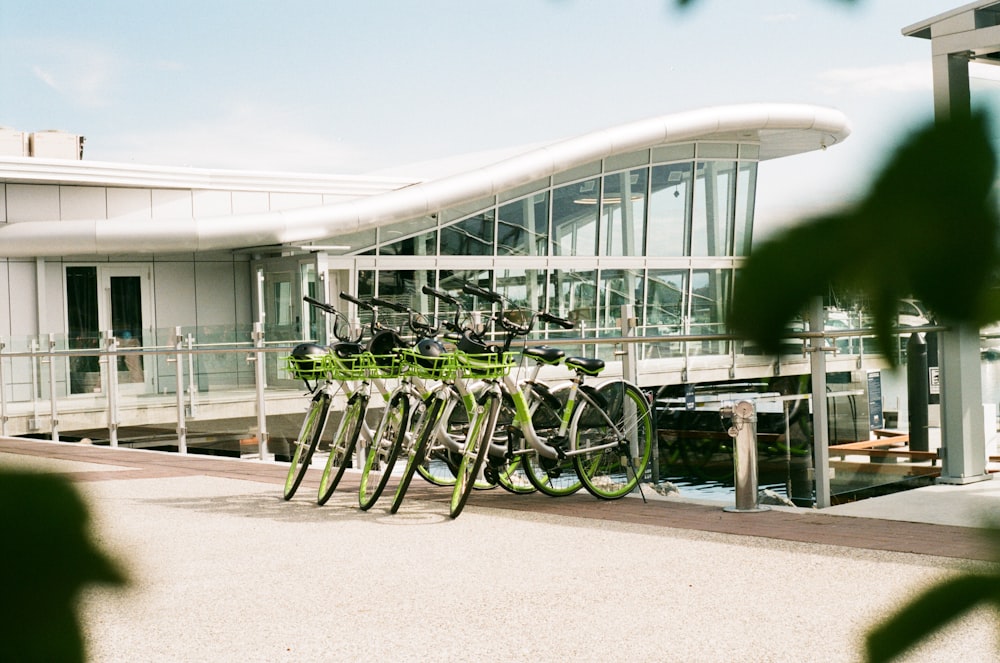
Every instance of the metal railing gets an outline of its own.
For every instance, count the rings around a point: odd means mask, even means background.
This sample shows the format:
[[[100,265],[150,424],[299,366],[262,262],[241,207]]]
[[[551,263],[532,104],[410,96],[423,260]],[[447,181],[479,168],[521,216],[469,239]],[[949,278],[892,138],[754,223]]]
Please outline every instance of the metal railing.
[[[127,364],[135,358],[164,359],[164,367],[174,366],[172,389],[158,382],[157,395],[173,394],[179,450],[186,451],[187,419],[197,417],[200,404],[199,382],[206,376],[196,365],[198,358],[210,355],[233,357],[230,374],[244,377],[251,371],[238,369],[239,356],[252,368],[252,383],[244,388],[237,379],[236,391],[253,391],[261,453],[267,455],[267,417],[268,393],[278,389],[298,389],[296,384],[269,387],[268,357],[288,353],[297,341],[266,341],[262,326],[256,323],[246,342],[197,343],[193,334],[175,326],[169,335],[170,343],[158,346],[124,347],[112,333],[104,334],[100,349],[58,349],[55,334],[27,341],[25,350],[15,350],[0,338],[0,434],[6,435],[13,416],[28,417],[32,430],[49,429],[52,440],[59,440],[61,414],[80,406],[70,387],[73,360],[94,356],[100,366],[101,384],[92,393],[90,406],[104,409],[111,444],[116,447],[124,400],[117,367],[121,360]],[[691,377],[694,357],[724,358],[720,365],[732,375],[737,367],[749,365],[766,366],[769,373],[779,375],[785,366],[807,364],[807,344],[811,338],[835,342],[850,338],[849,347],[859,351],[850,353],[859,369],[865,356],[864,343],[874,335],[870,329],[791,333],[786,338],[802,342],[803,355],[769,356],[743,354],[740,338],[730,334],[703,334],[638,336],[634,327],[624,324],[620,336],[528,339],[532,343],[578,348],[583,355],[602,356],[621,361],[623,373],[635,380],[644,361],[655,360],[653,348],[665,345],[678,348],[678,352],[665,358],[686,382]],[[899,329],[899,333],[942,331],[940,326]],[[724,350],[718,353],[692,352],[695,343]],[[277,360],[269,374],[276,381],[281,379]],[[159,377],[169,378],[169,372],[161,369]],[[15,384],[23,397],[15,397]],[[20,360],[19,371],[12,365]]]

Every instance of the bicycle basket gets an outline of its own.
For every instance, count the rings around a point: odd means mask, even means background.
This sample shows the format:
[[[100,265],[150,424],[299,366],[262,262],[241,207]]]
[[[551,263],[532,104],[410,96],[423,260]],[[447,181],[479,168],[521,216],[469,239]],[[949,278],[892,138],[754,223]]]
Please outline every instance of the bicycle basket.
[[[407,348],[402,350],[402,359],[405,365],[405,370],[410,374],[423,379],[444,380],[454,378],[456,370],[454,353],[447,352],[434,356],[423,354],[416,348]]]
[[[397,353],[383,355],[366,352],[364,358],[365,364],[365,368],[369,376],[379,378],[397,378],[401,376],[405,365]]]
[[[472,353],[458,352],[457,357],[457,364],[464,377],[484,379],[492,379],[504,376],[516,365],[516,353],[509,352],[501,353],[494,352],[480,353]]]
[[[326,369],[331,379],[338,380],[357,379],[365,376],[366,364],[366,354],[362,351],[361,346],[355,343],[338,343],[332,347],[332,352],[327,356]]]
[[[326,373],[326,359],[328,355],[328,349],[318,345],[309,343],[298,344],[292,351],[292,354],[284,358],[285,369],[295,378],[304,380],[315,381],[323,379]]]

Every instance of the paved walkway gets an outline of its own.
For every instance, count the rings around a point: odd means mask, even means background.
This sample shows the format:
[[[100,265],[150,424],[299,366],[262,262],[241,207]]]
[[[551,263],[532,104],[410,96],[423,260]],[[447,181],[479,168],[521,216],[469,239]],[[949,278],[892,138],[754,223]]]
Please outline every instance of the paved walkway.
[[[415,483],[400,513],[390,517],[380,504],[367,514],[356,508],[357,474],[351,472],[326,508],[314,505],[316,476],[309,477],[292,502],[279,498],[287,465],[252,461],[7,438],[0,439],[0,467],[21,466],[63,473],[72,478],[92,504],[98,541],[129,567],[133,585],[127,591],[92,590],[83,604],[92,661],[188,661],[467,660],[484,656],[502,660],[577,660],[784,661],[789,660],[857,661],[862,635],[910,594],[960,570],[981,568],[991,557],[974,504],[991,505],[1000,497],[1000,482],[927,488],[821,511],[777,508],[761,513],[729,513],[714,505],[668,499],[600,501],[585,495],[556,499],[477,491],[459,520],[447,518],[447,491]],[[915,654],[911,661],[996,661],[996,627],[989,614],[978,614],[938,636]],[[950,501],[961,508],[940,508]]]

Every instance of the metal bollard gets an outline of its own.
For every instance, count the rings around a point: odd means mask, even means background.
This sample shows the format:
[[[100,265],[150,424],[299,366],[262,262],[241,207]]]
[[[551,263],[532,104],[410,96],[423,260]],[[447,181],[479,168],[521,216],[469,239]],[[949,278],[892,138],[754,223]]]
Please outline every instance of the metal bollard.
[[[769,511],[769,507],[758,505],[757,449],[756,430],[757,419],[754,405],[748,401],[741,401],[733,406],[725,406],[719,411],[722,416],[731,418],[732,424],[728,431],[729,435],[735,439],[734,460],[734,474],[736,493],[736,502],[734,507],[724,507],[724,511],[740,513]]]

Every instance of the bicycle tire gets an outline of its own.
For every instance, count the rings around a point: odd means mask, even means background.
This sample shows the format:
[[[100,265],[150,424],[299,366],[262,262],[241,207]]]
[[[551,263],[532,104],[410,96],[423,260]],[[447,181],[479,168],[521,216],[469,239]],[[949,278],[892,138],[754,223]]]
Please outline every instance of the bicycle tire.
[[[386,487],[406,432],[410,406],[408,397],[403,392],[397,392],[392,397],[384,412],[368,453],[361,479],[359,494],[359,505],[362,510],[368,510],[374,505]]]
[[[318,505],[324,505],[328,502],[344,475],[349,460],[355,449],[367,409],[369,396],[361,394],[356,394],[349,400],[330,446],[330,454],[321,477],[317,498]]]
[[[311,401],[297,438],[293,443],[295,448],[286,478],[283,493],[284,500],[290,500],[296,492],[304,478],[316,448],[322,435],[328,413],[331,400],[331,396],[322,389],[316,393]]]
[[[554,459],[543,456],[536,451],[530,450],[522,456],[521,461],[526,478],[540,492],[551,497],[559,497],[571,495],[579,491],[583,486],[576,472],[572,458],[568,456]],[[562,414],[545,399],[541,399],[534,408],[532,414],[532,424],[537,434],[544,440],[552,442],[561,424]]]
[[[574,463],[579,478],[587,490],[596,497],[607,500],[618,499],[633,491],[644,473],[651,454],[654,430],[646,396],[638,387],[627,382],[620,381],[603,385],[600,392],[607,404],[603,409],[591,401],[584,399],[574,417],[573,429],[576,436]]]
[[[452,519],[457,518],[463,510],[474,487],[478,476],[489,450],[489,441],[495,429],[500,410],[501,400],[499,393],[487,391],[477,399],[476,417],[470,424],[469,434],[466,440],[462,459],[450,502],[449,514]]]
[[[423,464],[429,440],[435,429],[444,404],[438,397],[430,396],[422,402],[413,426],[411,426],[412,443],[408,451],[407,463],[398,483],[389,512],[394,515],[400,507],[414,475]]]
[[[448,416],[447,433],[451,435],[460,435],[464,441],[464,432],[460,431],[466,413],[456,393],[452,392],[453,399],[445,401],[438,397],[428,396],[440,402],[440,409],[434,413],[433,419],[435,426],[431,430],[431,435],[426,438],[421,461],[416,470],[426,482],[436,486],[449,487],[454,485],[462,455],[451,450],[440,440],[437,433],[442,417]],[[462,414],[455,414],[458,410]]]

